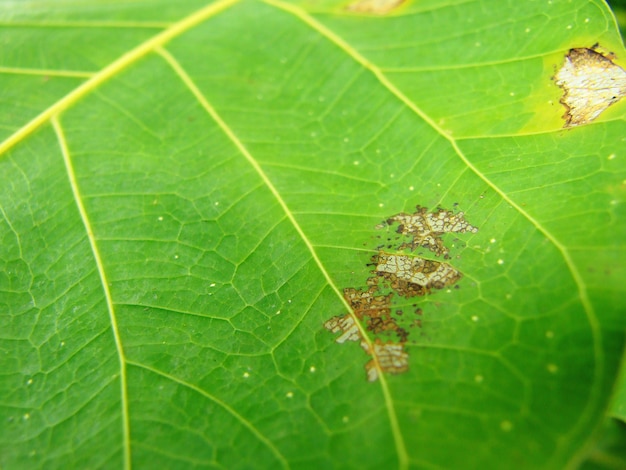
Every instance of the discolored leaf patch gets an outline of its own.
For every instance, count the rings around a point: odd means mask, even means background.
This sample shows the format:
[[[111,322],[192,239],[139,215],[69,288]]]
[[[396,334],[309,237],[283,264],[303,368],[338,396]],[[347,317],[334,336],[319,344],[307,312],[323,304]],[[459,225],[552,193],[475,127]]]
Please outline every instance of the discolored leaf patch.
[[[380,15],[384,15],[404,4],[406,0],[359,0],[348,5],[346,9],[353,12],[373,14]]]
[[[401,297],[411,297],[428,294],[432,288],[440,289],[454,284],[462,277],[461,273],[449,264],[421,258],[416,256],[397,254],[392,254],[382,252],[375,256],[377,275],[382,276]]]
[[[441,209],[431,212],[418,205],[414,214],[401,213],[394,215],[378,226],[379,229],[396,225],[397,238],[382,252],[382,246],[377,247],[378,252],[371,257],[372,275],[365,280],[365,287],[359,288],[350,287],[343,290],[343,295],[351,310],[348,314],[333,317],[324,323],[324,327],[334,333],[341,333],[335,342],[357,341],[371,359],[365,366],[369,382],[377,380],[381,372],[385,373],[398,374],[409,370],[407,346],[409,335],[405,320],[401,322],[404,311],[394,306],[394,297],[410,298],[427,295],[433,291],[455,285],[463,275],[449,263],[426,259],[413,253],[390,252],[389,249],[414,251],[419,248],[425,248],[437,255],[448,258],[449,250],[445,245],[442,238],[445,233],[477,232],[477,228],[471,225],[465,220],[463,212],[455,213]],[[420,317],[423,310],[413,303],[413,314]],[[421,319],[410,321],[410,327],[421,326]]]
[[[414,250],[419,247],[423,247],[436,254],[437,256],[442,255],[447,256],[449,250],[443,245],[442,235],[445,233],[458,233],[469,232],[476,233],[478,229],[469,224],[465,219],[463,211],[455,214],[452,211],[440,209],[434,212],[429,212],[426,207],[416,206],[416,212],[412,214],[401,213],[387,219],[386,224],[389,225],[398,224],[397,233],[410,237],[409,241],[401,244],[398,249],[407,249]]]
[[[626,71],[614,63],[611,59],[592,48],[574,48],[569,50],[563,65],[558,71],[554,78],[556,83],[563,91],[563,95],[560,101],[565,107],[566,111],[562,118],[566,121],[564,127],[572,127],[590,123],[595,119],[605,110],[626,95]]]

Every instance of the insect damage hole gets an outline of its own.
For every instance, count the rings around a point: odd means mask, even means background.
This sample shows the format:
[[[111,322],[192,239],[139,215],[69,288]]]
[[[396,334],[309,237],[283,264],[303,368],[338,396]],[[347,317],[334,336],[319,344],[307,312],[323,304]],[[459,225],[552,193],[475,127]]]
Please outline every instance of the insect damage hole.
[[[614,63],[610,58],[595,50],[596,46],[589,48],[576,48],[570,49],[563,64],[554,77],[555,82],[563,91],[563,95],[560,101],[565,107],[566,111],[563,117],[565,121],[564,127],[573,127],[589,123],[595,119],[605,110],[626,95],[626,71]]]

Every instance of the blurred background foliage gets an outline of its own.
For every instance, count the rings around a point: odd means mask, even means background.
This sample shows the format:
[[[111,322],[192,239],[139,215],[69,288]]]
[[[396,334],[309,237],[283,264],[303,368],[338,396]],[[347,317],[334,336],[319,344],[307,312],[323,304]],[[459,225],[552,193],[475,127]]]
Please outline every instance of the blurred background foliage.
[[[617,19],[623,42],[626,35],[626,0],[607,0],[607,2],[613,11]]]

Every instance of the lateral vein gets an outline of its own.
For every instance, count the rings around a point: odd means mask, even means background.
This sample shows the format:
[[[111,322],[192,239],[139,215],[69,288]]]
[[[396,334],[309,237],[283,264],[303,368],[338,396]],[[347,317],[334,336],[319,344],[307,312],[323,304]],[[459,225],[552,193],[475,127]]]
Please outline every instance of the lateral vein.
[[[74,199],[87,235],[94,258],[105,298],[118,358],[120,370],[120,379],[123,433],[124,441],[124,459],[125,469],[131,470],[130,440],[130,431],[128,401],[128,394],[126,367],[126,361],[113,302],[106,274],[87,212],[82,202],[82,198],[71,159],[69,148],[61,125],[57,116],[52,116],[51,122],[57,137],[63,158]]]

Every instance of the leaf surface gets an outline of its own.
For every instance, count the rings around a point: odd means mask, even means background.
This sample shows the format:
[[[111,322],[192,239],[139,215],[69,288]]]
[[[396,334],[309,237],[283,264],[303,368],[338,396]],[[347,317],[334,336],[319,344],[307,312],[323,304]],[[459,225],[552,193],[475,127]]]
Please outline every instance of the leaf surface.
[[[4,111],[0,120],[0,301],[2,305],[0,405],[0,464],[7,468],[152,468],[565,468],[583,460],[606,413],[623,354],[625,197],[624,104],[613,105],[591,124],[564,131],[559,89],[551,79],[570,47],[600,46],[626,58],[612,15],[602,1],[499,2],[411,1],[384,15],[350,12],[337,2],[221,1],[214,2],[67,2],[53,8],[37,2],[0,3],[4,32],[0,87]],[[368,382],[363,365],[370,359],[356,343],[339,344],[323,326],[330,317],[349,313],[342,289],[366,286],[372,256],[393,231],[375,227],[394,214],[414,211],[416,205],[459,210],[479,232],[445,235],[452,265],[464,275],[456,287],[416,299],[423,316],[408,338],[409,371]]]

